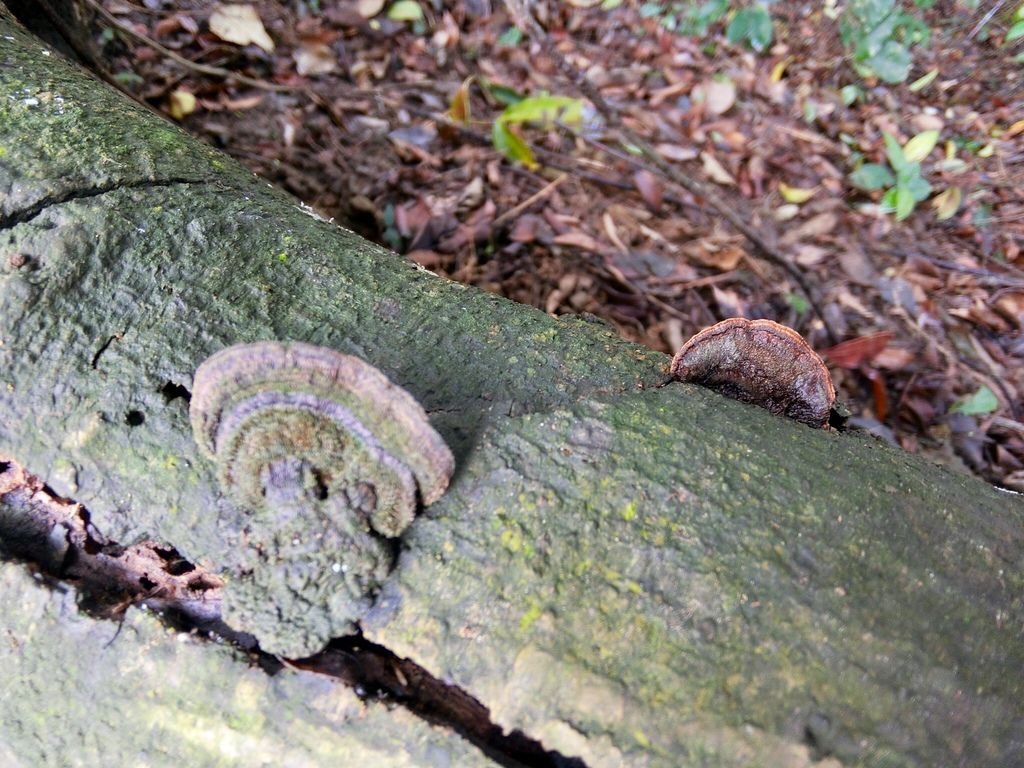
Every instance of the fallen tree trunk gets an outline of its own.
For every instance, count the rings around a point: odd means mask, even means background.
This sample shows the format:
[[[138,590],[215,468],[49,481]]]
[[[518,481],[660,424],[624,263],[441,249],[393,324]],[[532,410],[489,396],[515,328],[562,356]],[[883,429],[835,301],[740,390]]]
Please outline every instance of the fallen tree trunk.
[[[0,453],[87,508],[89,525],[119,545],[156,541],[233,586],[248,524],[222,497],[214,469],[193,443],[187,404],[194,371],[213,352],[240,341],[303,340],[362,357],[417,397],[457,457],[450,490],[404,534],[396,567],[360,624],[363,636],[481,702],[502,729],[518,729],[547,750],[536,764],[635,765],[1011,765],[1024,763],[1024,574],[1024,506],[1019,498],[864,438],[818,431],[666,378],[666,357],[622,341],[600,326],[545,314],[442,280],[315,216],[230,161],[65,64],[14,24],[0,8],[0,239]],[[15,764],[58,763],[71,741],[39,713],[58,716],[69,733],[91,733],[109,762],[146,753],[159,762],[243,764],[270,743],[273,764],[331,764],[356,754],[386,765],[485,764],[489,759],[450,733],[376,704],[362,705],[336,684],[290,666],[272,679],[229,646],[176,640],[135,609],[114,643],[115,624],[81,615],[57,592],[49,594],[13,563],[0,568],[6,674],[0,688],[0,739]],[[12,542],[33,506],[0,494],[2,550],[25,556]],[[52,568],[68,570],[59,525],[46,529],[31,547],[63,552]],[[259,627],[258,638],[273,643],[274,627]]]

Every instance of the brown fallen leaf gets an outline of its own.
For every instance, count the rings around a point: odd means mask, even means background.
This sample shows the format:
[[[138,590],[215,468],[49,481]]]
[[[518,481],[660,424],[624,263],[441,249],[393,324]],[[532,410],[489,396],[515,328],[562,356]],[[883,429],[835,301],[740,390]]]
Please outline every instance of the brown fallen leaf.
[[[588,234],[578,231],[574,231],[558,235],[554,238],[553,242],[558,245],[575,247],[596,253],[600,253],[604,251],[603,247],[598,241]]]
[[[269,53],[273,52],[275,47],[273,41],[267,33],[255,7],[251,5],[218,4],[210,15],[209,22],[210,32],[222,40],[242,46],[254,44]]]
[[[646,169],[640,169],[634,175],[633,180],[636,187],[642,198],[651,210],[655,212],[659,212],[661,208],[664,191],[664,184],[660,178]]]
[[[835,228],[838,222],[837,214],[826,212],[813,217],[797,227],[786,232],[780,239],[780,245],[790,246],[799,241],[817,238],[831,233]]]
[[[321,43],[304,43],[292,53],[296,64],[296,71],[303,76],[314,76],[332,73],[337,67],[337,57],[333,49],[328,45]]]
[[[847,340],[825,350],[821,352],[822,356],[835,365],[849,369],[855,369],[870,362],[880,353],[884,350],[894,335],[891,331],[883,331]]]
[[[736,182],[733,177],[711,153],[707,152],[701,152],[700,155],[702,162],[704,171],[714,182],[724,185],[735,186]]]
[[[660,143],[655,146],[656,151],[666,159],[678,162],[686,162],[697,158],[700,153],[695,147],[684,147],[680,145],[667,143]]]

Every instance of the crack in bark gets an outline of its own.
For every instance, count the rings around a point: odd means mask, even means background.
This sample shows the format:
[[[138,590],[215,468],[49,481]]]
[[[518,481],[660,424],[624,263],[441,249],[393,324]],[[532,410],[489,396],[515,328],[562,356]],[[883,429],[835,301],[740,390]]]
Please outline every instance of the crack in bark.
[[[68,189],[61,193],[46,196],[26,208],[0,216],[0,232],[28,222],[37,217],[47,209],[53,206],[100,196],[124,189],[148,189],[168,187],[179,185],[204,185],[210,183],[205,179],[175,178],[143,180],[132,182],[119,182],[93,187]]]
[[[226,640],[247,653],[270,675],[286,666],[335,678],[349,685],[364,700],[397,703],[429,723],[454,730],[499,765],[508,768],[587,768],[583,760],[545,749],[542,744],[518,730],[508,733],[491,721],[488,707],[465,691],[441,681],[420,666],[358,635],[334,640],[324,651],[302,660],[281,659],[261,651],[254,637],[230,628],[221,618],[223,582],[218,576],[182,558],[173,546],[147,541],[126,547],[107,539],[92,523],[88,510],[79,503],[61,497],[12,458],[0,455],[0,559],[18,559],[37,569],[51,588],[69,582],[79,591],[79,608],[98,618],[120,620],[130,606],[150,608],[175,629]]]

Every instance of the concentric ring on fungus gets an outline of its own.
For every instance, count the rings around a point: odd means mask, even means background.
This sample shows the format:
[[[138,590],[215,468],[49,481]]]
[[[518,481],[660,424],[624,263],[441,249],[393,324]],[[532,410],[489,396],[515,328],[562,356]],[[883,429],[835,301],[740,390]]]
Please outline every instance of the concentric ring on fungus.
[[[195,437],[202,451],[217,462],[222,489],[239,507],[256,512],[267,504],[267,484],[274,469],[289,461],[301,464],[311,492],[322,498],[337,493],[369,495],[369,522],[375,531],[390,538],[401,534],[415,516],[418,495],[424,506],[436,501],[446,490],[454,465],[452,454],[438,433],[432,428],[422,407],[404,390],[390,382],[380,371],[359,359],[333,350],[303,343],[259,342],[232,346],[213,355],[197,369],[189,412]]]

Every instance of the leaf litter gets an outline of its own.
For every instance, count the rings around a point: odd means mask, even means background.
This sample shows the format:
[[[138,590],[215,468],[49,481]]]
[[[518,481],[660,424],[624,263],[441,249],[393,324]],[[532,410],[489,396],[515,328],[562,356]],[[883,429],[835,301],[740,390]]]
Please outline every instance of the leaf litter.
[[[503,5],[477,0],[438,4],[415,0],[224,4],[169,0],[136,5],[116,0],[95,0],[136,36],[122,33],[98,15],[94,25],[97,68],[111,70],[120,84],[313,207],[441,274],[556,314],[594,315],[614,325],[623,336],[672,354],[683,339],[725,317],[769,318],[798,329],[826,359],[853,423],[903,447],[1007,487],[1024,490],[1024,181],[1024,72],[996,33],[967,36],[984,12],[945,0],[921,14],[933,36],[913,49],[905,83],[886,83],[868,64],[891,76],[892,64],[867,59],[856,71],[826,5],[777,4],[740,21],[687,18],[701,36],[682,35],[665,24],[669,3],[531,3],[550,43],[664,160],[716,190],[770,242],[777,243],[813,289],[824,317],[817,317],[791,274],[765,259],[699,196],[673,183],[597,115],[548,51],[520,31]],[[162,56],[144,37],[193,62],[241,76],[219,78]]]

